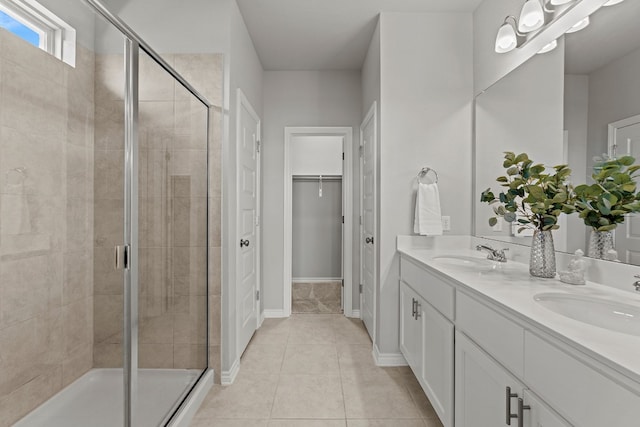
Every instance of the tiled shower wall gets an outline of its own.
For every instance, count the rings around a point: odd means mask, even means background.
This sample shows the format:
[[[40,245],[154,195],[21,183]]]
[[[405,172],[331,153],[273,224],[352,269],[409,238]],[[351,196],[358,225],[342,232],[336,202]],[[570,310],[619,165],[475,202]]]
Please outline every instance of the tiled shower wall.
[[[93,355],[92,312],[93,226],[94,54],[78,45],[76,68],[71,67],[0,28],[0,427],[10,425],[91,368]]]
[[[206,301],[206,205],[207,201],[205,144],[206,118],[204,107],[157,65],[143,54],[140,61],[140,109],[139,114],[140,166],[140,325],[139,366],[143,368],[200,368],[205,366],[206,325],[202,321],[209,303],[210,323],[211,366],[219,367],[220,343],[220,191],[221,107],[213,108],[209,152],[210,207],[209,230],[210,298]],[[96,146],[95,275],[94,362],[96,367],[116,367],[122,364],[122,274],[112,269],[113,246],[122,241],[122,100],[122,55],[98,55],[96,59]],[[163,55],[186,79],[216,105],[221,105],[222,89],[222,54],[184,55]]]

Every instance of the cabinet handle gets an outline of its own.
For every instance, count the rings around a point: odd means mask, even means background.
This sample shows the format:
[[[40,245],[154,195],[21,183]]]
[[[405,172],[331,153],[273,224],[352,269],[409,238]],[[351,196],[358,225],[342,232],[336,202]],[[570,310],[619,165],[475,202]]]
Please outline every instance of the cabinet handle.
[[[416,312],[416,307],[417,299],[416,301],[413,297],[412,299],[412,316],[415,320]]]
[[[529,410],[531,409],[530,405],[524,405],[524,402],[522,398],[518,398],[518,410],[517,414],[518,420],[518,427],[524,427],[524,416],[523,414],[524,410]]]
[[[416,310],[415,319],[418,320],[421,316],[421,304],[416,299]]]
[[[517,414],[512,414],[511,411],[511,399],[514,398],[518,397],[518,393],[511,393],[511,387],[506,387],[506,415],[505,419],[506,425],[511,425],[511,420],[515,418],[519,418]]]

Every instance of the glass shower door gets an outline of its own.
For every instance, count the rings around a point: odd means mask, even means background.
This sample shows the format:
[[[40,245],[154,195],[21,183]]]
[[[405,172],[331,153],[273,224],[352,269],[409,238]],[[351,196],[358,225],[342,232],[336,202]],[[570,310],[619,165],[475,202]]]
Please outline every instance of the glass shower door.
[[[139,50],[138,107],[137,195],[133,194],[138,210],[138,317],[139,327],[137,363],[137,404],[139,426],[158,426],[157,416],[162,415],[162,426],[168,421],[177,407],[207,367],[207,146],[208,108],[204,105],[148,54]],[[189,63],[190,55],[162,55],[168,65]],[[156,419],[147,419],[143,414],[155,413]]]

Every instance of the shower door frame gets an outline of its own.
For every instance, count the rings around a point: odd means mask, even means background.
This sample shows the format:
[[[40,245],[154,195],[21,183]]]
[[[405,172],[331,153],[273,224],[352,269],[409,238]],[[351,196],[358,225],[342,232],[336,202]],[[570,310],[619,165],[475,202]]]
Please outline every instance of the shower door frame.
[[[139,56],[141,51],[148,55],[207,108],[207,147],[208,147],[211,123],[211,102],[188,82],[124,22],[110,11],[99,0],[84,0],[87,4],[116,28],[125,38],[124,48],[125,72],[125,96],[124,181],[124,244],[125,249],[124,286],[123,358],[124,412],[124,427],[132,427],[136,425],[134,421],[137,390],[138,356],[138,329],[139,325],[138,300],[139,285],[138,280],[138,218],[138,158]],[[184,393],[182,398],[173,406],[163,421],[163,425],[169,425],[175,416],[209,369],[209,308],[207,303],[206,318],[206,357],[207,365],[192,386]],[[208,184],[209,170],[209,160],[207,154],[206,171]],[[208,249],[209,245],[207,232],[206,259],[209,259]],[[208,277],[208,263],[206,263],[205,277]],[[209,198],[209,188],[207,184],[207,202]],[[207,231],[209,226],[207,213]]]

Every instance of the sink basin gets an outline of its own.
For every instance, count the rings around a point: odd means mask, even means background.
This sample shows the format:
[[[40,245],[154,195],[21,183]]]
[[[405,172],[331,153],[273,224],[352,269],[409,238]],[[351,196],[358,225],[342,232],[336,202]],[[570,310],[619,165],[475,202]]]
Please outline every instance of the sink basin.
[[[544,307],[561,315],[595,326],[631,335],[640,336],[640,307],[592,297],[552,293],[542,293],[534,296],[535,300]]]
[[[433,260],[442,265],[452,266],[459,267],[464,267],[477,268],[479,267],[484,269],[488,268],[492,268],[496,263],[491,261],[484,258],[480,258],[476,257],[461,255],[440,255],[432,258]]]

